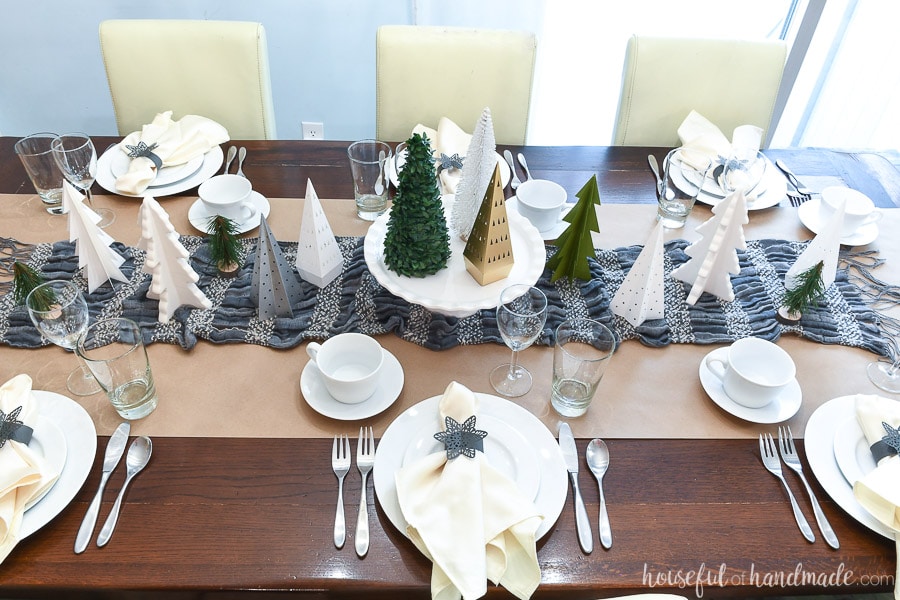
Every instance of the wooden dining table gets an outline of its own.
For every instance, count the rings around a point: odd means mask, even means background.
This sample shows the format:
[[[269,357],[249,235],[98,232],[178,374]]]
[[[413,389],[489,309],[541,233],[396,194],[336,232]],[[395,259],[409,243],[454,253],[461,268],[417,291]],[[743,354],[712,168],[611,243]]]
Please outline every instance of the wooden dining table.
[[[153,414],[132,424],[132,434],[154,438],[152,461],[129,488],[115,534],[107,546],[74,554],[75,534],[100,482],[104,448],[119,419],[102,394],[74,399],[89,412],[97,430],[97,451],[90,474],[70,504],[46,525],[22,541],[0,565],[0,598],[77,598],[430,597],[431,564],[390,521],[371,485],[366,490],[372,541],[364,559],[354,553],[352,536],[341,550],[331,543],[338,484],[331,467],[332,437],[341,432],[353,438],[361,425],[373,425],[377,439],[403,410],[440,393],[454,379],[481,393],[491,393],[487,372],[508,358],[508,348],[496,343],[433,351],[388,333],[377,338],[403,365],[404,383],[398,399],[381,414],[359,421],[331,420],[312,409],[300,394],[300,375],[307,361],[306,344],[280,350],[249,344],[217,344],[201,341],[189,351],[163,342],[147,345],[161,404]],[[620,344],[587,416],[563,420],[548,406],[552,349],[536,345],[522,352],[522,361],[535,375],[534,389],[516,402],[538,418],[555,438],[559,422],[570,422],[582,457],[590,438],[604,437],[613,457],[604,483],[614,542],[611,549],[582,553],[577,538],[570,492],[559,516],[537,545],[542,578],[534,598],[594,598],[662,591],[693,597],[740,597],[888,592],[893,589],[896,561],[894,542],[862,525],[833,501],[816,479],[804,454],[803,429],[811,414],[828,399],[859,393],[884,395],[865,378],[865,364],[879,357],[864,349],[820,344],[788,334],[777,341],[795,360],[804,404],[790,420],[808,478],[841,543],[838,551],[827,547],[815,527],[809,502],[796,476],[785,473],[819,539],[810,544],[798,533],[783,487],[761,465],[757,436],[778,428],[740,420],[714,406],[698,381],[697,366],[711,348],[696,343],[650,348],[632,340]],[[337,236],[363,236],[369,224],[356,218],[345,141],[229,141],[248,150],[243,172],[271,204],[270,226],[279,240],[296,241],[308,181],[312,181]],[[595,174],[601,194],[601,245],[611,248],[642,243],[654,220],[656,199],[646,155],[665,156],[665,147],[507,147],[525,153],[533,175],[562,183],[571,198]],[[884,212],[880,238],[869,246],[887,260],[881,277],[899,283],[900,241],[885,233],[900,227],[900,172],[879,154],[814,149],[766,150],[770,158],[783,158],[801,178],[846,184],[867,194]],[[16,138],[0,137],[0,235],[28,243],[66,240],[65,218],[46,214],[12,149]],[[71,354],[50,344],[37,350],[0,346],[0,381],[28,372],[36,388],[66,395],[65,378],[76,362]],[[812,238],[797,218],[797,208],[785,201],[751,215],[748,235]],[[125,244],[136,244],[138,199],[119,196],[94,185],[94,203],[114,209],[117,220],[107,231]],[[160,200],[181,235],[199,235],[186,216],[197,195],[196,188]],[[583,459],[578,477],[595,533],[600,495]],[[354,466],[344,486],[348,523],[354,524],[361,480]],[[685,229],[667,232],[667,239],[696,236],[694,228],[711,214],[708,206],[698,206]],[[104,518],[124,480],[123,464],[109,480],[100,513]],[[93,142],[101,151],[119,139],[97,136]],[[509,597],[507,590],[489,585],[488,597]]]

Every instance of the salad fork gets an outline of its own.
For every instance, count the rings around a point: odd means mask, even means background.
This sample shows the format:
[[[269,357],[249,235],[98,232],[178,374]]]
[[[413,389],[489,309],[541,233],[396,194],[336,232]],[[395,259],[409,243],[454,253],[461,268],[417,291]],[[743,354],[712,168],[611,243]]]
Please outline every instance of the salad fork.
[[[817,523],[829,546],[835,549],[839,549],[839,542],[834,532],[822,510],[803,472],[801,463],[795,447],[790,426],[780,427],[778,432],[781,457],[787,466],[797,474],[803,483],[809,496]]]
[[[792,492],[783,476],[778,452],[771,434],[760,434],[759,440],[760,452],[763,464],[767,470],[780,480],[787,492],[793,511],[795,519],[805,539],[811,543],[815,541],[815,537],[810,526],[801,511]]]
[[[339,481],[339,486],[334,529],[334,544],[339,549],[343,547],[345,541],[346,531],[344,512],[343,493],[343,486],[344,478],[349,471],[351,463],[349,438],[345,435],[336,435],[334,439],[332,453],[332,464],[333,470]]]
[[[369,539],[369,534],[367,500],[367,476],[374,466],[375,454],[375,441],[372,427],[361,427],[357,449],[357,466],[362,478],[361,495],[357,525],[355,543],[356,551],[359,557],[364,557],[368,551]]]

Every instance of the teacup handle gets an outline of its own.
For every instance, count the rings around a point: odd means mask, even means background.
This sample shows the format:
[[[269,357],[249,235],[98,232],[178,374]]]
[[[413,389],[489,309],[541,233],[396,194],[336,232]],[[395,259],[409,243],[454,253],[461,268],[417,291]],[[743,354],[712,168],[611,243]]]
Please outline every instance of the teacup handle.
[[[727,366],[727,361],[719,357],[710,356],[705,359],[706,365],[710,372],[720,380],[724,379]]]
[[[321,348],[321,344],[314,342],[308,344],[306,350],[308,355],[313,362],[317,364],[316,362],[318,353]]]
[[[862,225],[868,225],[876,222],[880,220],[883,216],[883,212],[876,208],[863,220]]]
[[[242,215],[242,222],[246,222],[254,218],[258,212],[259,209],[255,203],[249,200],[241,204],[240,208]]]

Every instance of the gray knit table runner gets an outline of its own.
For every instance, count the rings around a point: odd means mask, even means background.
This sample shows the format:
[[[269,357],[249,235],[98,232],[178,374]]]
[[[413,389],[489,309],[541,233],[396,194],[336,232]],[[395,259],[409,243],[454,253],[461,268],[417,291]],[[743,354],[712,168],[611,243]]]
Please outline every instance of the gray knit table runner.
[[[445,317],[396,297],[381,286],[367,268],[363,252],[363,238],[343,237],[337,239],[344,257],[344,271],[323,290],[301,280],[302,295],[293,306],[294,317],[260,320],[250,294],[256,239],[241,240],[247,261],[237,278],[220,278],[208,261],[205,238],[183,235],[181,240],[190,253],[191,264],[200,276],[198,285],[213,303],[209,311],[182,306],[168,323],[157,322],[157,301],[146,298],[151,276],[143,271],[144,251],[117,243],[113,247],[127,260],[121,269],[130,281],[107,283],[89,295],[71,241],[27,246],[13,240],[1,240],[5,245],[16,247],[19,258],[41,272],[46,279],[75,279],[85,292],[92,320],[123,315],[141,324],[146,342],[167,342],[191,349],[200,338],[215,343],[248,343],[287,349],[310,339],[323,339],[342,332],[354,331],[374,335],[389,333],[430,349],[443,349],[465,344],[502,343],[493,310],[484,310],[465,318]],[[665,318],[646,321],[636,328],[609,310],[610,301],[640,252],[641,245],[596,251],[596,261],[591,261],[591,281],[573,281],[562,279],[550,284],[550,271],[545,271],[536,285],[546,293],[550,306],[546,326],[537,344],[550,344],[554,329],[568,317],[589,317],[610,326],[622,340],[635,339],[648,346],[659,347],[674,343],[715,344],[750,336],[773,340],[787,332],[821,343],[860,347],[879,354],[888,354],[888,342],[880,328],[881,316],[848,267],[856,255],[842,255],[842,266],[823,303],[804,313],[799,325],[786,327],[776,321],[775,315],[782,298],[784,274],[808,243],[776,240],[747,241],[747,250],[739,253],[741,272],[731,277],[736,299],[728,303],[705,293],[693,307],[685,303],[687,285],[670,277],[671,270],[687,261],[686,240],[673,240],[665,245]],[[0,297],[0,343],[27,349],[47,344],[32,324],[24,307],[14,305],[11,292]],[[285,258],[293,266],[297,243],[280,242]],[[867,264],[868,272],[879,262],[870,256]]]

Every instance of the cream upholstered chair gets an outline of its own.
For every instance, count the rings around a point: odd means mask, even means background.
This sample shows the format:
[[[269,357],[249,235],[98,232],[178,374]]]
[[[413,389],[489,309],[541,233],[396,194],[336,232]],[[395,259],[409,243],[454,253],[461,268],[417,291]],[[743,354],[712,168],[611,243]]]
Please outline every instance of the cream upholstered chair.
[[[389,141],[407,140],[417,123],[436,128],[441,117],[449,118],[464,130],[471,132],[485,107],[490,107],[497,143],[521,145],[525,143],[536,50],[536,39],[533,33],[511,31],[423,26],[381,26],[376,35],[376,137]]]
[[[767,131],[770,125],[786,59],[786,46],[784,42],[767,40],[761,41],[651,37],[634,35],[628,40],[613,140],[613,145],[674,147],[678,145],[677,128],[691,110],[695,110],[718,126],[729,140],[735,127],[746,124],[756,125]]]
[[[265,31],[261,24],[252,22],[186,20],[107,20],[100,23],[100,42],[119,133],[125,135],[152,121],[157,113],[172,109],[175,120],[191,113],[207,117],[224,125],[233,139],[275,139],[276,133]]]

